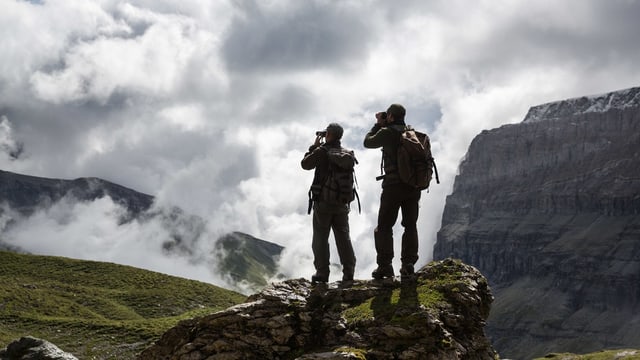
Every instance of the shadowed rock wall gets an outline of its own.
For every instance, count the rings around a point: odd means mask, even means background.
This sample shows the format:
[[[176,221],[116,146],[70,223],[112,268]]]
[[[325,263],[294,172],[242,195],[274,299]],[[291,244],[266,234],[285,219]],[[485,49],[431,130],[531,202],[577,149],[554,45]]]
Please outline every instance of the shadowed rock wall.
[[[496,297],[487,330],[500,356],[526,359],[556,351],[588,352],[610,347],[640,347],[640,87],[624,91],[545,104],[531,109],[524,122],[483,132],[474,139],[456,177],[453,193],[447,199],[441,227],[434,250],[434,259],[453,257],[475,266],[487,277]]]

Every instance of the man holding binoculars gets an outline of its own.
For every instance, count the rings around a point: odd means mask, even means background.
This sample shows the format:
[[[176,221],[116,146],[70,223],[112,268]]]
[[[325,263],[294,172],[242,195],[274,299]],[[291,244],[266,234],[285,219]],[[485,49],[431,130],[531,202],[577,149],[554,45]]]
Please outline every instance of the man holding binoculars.
[[[365,137],[364,142],[364,148],[382,148],[384,175],[378,178],[382,180],[382,190],[377,225],[374,234],[378,268],[371,273],[374,279],[392,278],[394,274],[392,260],[394,256],[393,235],[393,227],[401,209],[404,232],[402,236],[401,257],[402,265],[400,271],[401,276],[412,276],[414,272],[414,266],[418,259],[418,243],[417,224],[420,195],[420,190],[403,182],[399,173],[397,152],[401,142],[402,133],[407,129],[405,122],[406,109],[401,104],[392,104],[386,112],[380,112],[376,114],[376,123]]]
[[[301,161],[302,168],[306,170],[315,169],[314,178],[309,194],[310,203],[309,210],[313,209],[313,228],[312,247],[316,272],[312,277],[312,282],[327,283],[329,276],[329,244],[328,240],[331,229],[333,231],[338,253],[343,269],[343,284],[353,281],[356,260],[350,237],[349,230],[348,214],[350,209],[349,204],[353,199],[353,180],[353,167],[357,162],[352,151],[341,147],[341,140],[343,133],[343,129],[338,123],[330,123],[326,130],[316,132],[316,138],[314,143]]]

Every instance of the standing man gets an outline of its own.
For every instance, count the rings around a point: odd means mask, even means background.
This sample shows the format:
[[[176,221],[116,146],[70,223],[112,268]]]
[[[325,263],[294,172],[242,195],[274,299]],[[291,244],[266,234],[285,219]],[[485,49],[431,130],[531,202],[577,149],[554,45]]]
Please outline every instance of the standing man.
[[[310,203],[313,207],[313,228],[312,247],[316,272],[312,277],[312,282],[328,283],[329,273],[329,259],[330,255],[328,237],[332,228],[338,253],[343,269],[343,282],[349,282],[353,280],[356,261],[349,233],[348,215],[350,199],[345,200],[334,187],[328,185],[327,180],[336,169],[344,172],[350,171],[351,180],[353,175],[353,167],[356,162],[353,151],[341,148],[341,140],[343,133],[343,129],[338,123],[330,123],[325,131],[317,132],[315,141],[300,163],[304,170],[315,169],[314,177],[310,192]]]
[[[373,279],[380,279],[394,277],[392,262],[394,256],[393,235],[393,227],[396,222],[399,210],[402,211],[402,224],[404,231],[402,236],[401,259],[402,265],[400,271],[401,276],[409,276],[414,274],[414,266],[418,258],[418,243],[417,224],[420,195],[420,190],[403,182],[400,177],[398,170],[397,151],[401,141],[402,132],[406,129],[405,118],[406,110],[401,104],[393,104],[384,112],[376,113],[376,123],[364,139],[364,147],[369,148],[382,148],[384,175],[382,183],[382,191],[377,224],[374,235],[378,266],[372,273]]]

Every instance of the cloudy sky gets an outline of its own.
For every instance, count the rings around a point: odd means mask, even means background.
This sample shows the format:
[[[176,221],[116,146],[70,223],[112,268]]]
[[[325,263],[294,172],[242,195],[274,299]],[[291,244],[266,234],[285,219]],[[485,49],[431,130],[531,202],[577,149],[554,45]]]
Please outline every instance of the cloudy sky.
[[[357,171],[363,210],[351,213],[352,235],[358,259],[357,277],[368,278],[376,263],[372,237],[380,190],[374,179],[379,172],[380,151],[363,149],[361,140],[374,121],[374,113],[397,101],[407,107],[407,122],[430,134],[442,183],[422,195],[420,222],[420,266],[430,260],[446,197],[450,193],[458,165],[473,137],[483,130],[521,121],[530,106],[577,96],[597,94],[640,85],[640,21],[640,0],[437,1],[219,0],[214,1],[124,0],[0,0],[0,169],[37,176],[61,178],[98,177],[156,196],[160,205],[176,205],[207,220],[211,238],[236,229],[287,247],[281,268],[288,277],[310,276],[313,272],[310,247],[311,219],[306,213],[307,191],[313,175],[298,165],[316,131],[335,121],[346,127],[343,145],[354,149],[360,162]],[[38,215],[7,240],[27,244],[30,251],[126,263],[218,283],[200,269],[148,255],[156,232],[141,225],[118,227],[115,205],[100,200],[94,204],[64,205],[57,209],[74,215],[61,222],[51,210]]]

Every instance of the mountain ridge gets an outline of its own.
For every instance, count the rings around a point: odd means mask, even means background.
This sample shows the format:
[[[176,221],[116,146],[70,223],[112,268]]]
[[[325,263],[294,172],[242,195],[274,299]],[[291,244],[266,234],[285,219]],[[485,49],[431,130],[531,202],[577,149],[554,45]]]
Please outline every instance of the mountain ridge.
[[[551,102],[531,107],[522,122],[527,123],[542,121],[555,120],[577,115],[591,113],[606,112],[613,109],[623,110],[627,108],[636,108],[640,106],[640,87],[633,87],[616,91],[601,94],[572,98],[564,100]]]
[[[0,200],[7,203],[10,207],[27,216],[31,214],[38,208],[60,200],[66,196],[72,196],[81,201],[91,201],[106,196],[111,197],[113,201],[123,206],[135,216],[148,209],[153,205],[154,197],[106,180],[94,177],[83,177],[70,180],[49,178],[26,175],[0,170]]]
[[[15,223],[53,205],[62,200],[73,202],[90,202],[108,196],[115,203],[123,207],[127,212],[118,216],[117,223],[121,225],[136,220],[143,225],[155,219],[167,234],[158,251],[169,255],[193,258],[193,261],[202,261],[202,254],[197,252],[199,241],[207,241],[206,220],[198,216],[189,214],[177,207],[165,208],[154,205],[155,197],[100,178],[86,177],[69,180],[31,176],[0,170],[0,250],[19,252],[27,252],[18,244],[2,241],[2,233],[10,229]],[[254,292],[267,285],[267,280],[278,275],[278,265],[277,260],[284,248],[278,245],[241,232],[232,232],[217,238],[212,254],[204,254],[211,272],[222,274],[230,287],[236,290]]]

